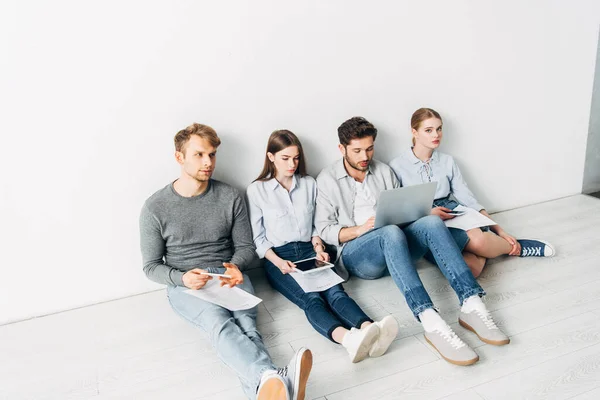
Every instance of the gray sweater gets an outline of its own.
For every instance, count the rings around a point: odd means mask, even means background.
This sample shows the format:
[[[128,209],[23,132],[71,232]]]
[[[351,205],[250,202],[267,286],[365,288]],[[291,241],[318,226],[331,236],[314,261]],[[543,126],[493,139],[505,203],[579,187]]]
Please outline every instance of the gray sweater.
[[[149,279],[162,284],[183,286],[182,277],[186,271],[196,268],[222,267],[222,262],[231,262],[242,269],[252,262],[255,256],[252,234],[245,203],[236,189],[220,181],[210,180],[207,190],[200,195],[193,197],[183,197],[175,191],[172,183],[158,191],[146,200],[140,215],[140,238],[144,272]]]

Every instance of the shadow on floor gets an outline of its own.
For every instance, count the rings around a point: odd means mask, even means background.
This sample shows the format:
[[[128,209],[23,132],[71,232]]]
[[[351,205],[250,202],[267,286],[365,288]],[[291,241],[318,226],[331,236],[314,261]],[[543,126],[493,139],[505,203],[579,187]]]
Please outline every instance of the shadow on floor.
[[[587,194],[589,195],[600,199],[600,192],[596,192],[594,193]]]

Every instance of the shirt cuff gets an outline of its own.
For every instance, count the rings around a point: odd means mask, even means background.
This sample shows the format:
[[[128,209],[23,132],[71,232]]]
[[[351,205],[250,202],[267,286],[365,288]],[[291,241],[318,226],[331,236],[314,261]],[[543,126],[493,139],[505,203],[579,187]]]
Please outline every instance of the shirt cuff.
[[[470,208],[473,208],[479,212],[484,209],[486,208],[480,204],[476,203]]]
[[[185,272],[173,268],[170,273],[170,277],[174,284],[178,286],[185,286],[183,282],[183,276]]]
[[[326,238],[326,242],[333,245],[338,246],[338,247],[342,245],[339,240],[339,237],[340,231],[345,227],[341,225],[336,225],[331,227],[328,236],[330,237]]]
[[[273,245],[273,244],[267,241],[265,241],[259,245],[256,246],[256,252],[259,258],[261,258],[261,259],[265,257],[265,253],[270,249],[276,246]]]

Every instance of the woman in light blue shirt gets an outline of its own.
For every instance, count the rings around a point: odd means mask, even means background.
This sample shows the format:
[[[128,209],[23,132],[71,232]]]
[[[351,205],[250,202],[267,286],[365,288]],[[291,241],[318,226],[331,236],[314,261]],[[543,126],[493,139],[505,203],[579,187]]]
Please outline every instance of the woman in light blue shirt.
[[[268,141],[263,170],[258,177],[247,189],[247,196],[254,241],[258,257],[266,259],[264,265],[267,278],[273,287],[302,309],[311,325],[321,334],[334,342],[344,346],[353,362],[359,362],[367,356],[376,357],[383,355],[397,334],[398,326],[396,320],[390,315],[376,323],[349,297],[340,284],[321,292],[306,293],[290,275],[295,273],[295,261],[314,257],[327,262],[330,257],[323,242],[316,232],[313,221],[317,189],[315,180],[307,175],[304,155],[300,141],[291,131],[279,130],[272,133]]]
[[[390,166],[394,171],[402,185],[407,186],[434,181],[438,183],[432,213],[439,216],[444,220],[456,217],[449,213],[460,204],[474,209],[489,217],[483,206],[476,199],[464,180],[456,163],[452,157],[436,150],[439,146],[443,136],[441,116],[435,110],[428,108],[421,108],[412,115],[411,121],[413,146],[391,161]],[[540,240],[516,239],[497,224],[489,227],[473,229],[466,231],[454,228],[449,228],[465,259],[475,277],[481,273],[487,258],[494,258],[500,255],[509,255],[525,257],[532,256],[554,256],[555,250],[549,243]]]

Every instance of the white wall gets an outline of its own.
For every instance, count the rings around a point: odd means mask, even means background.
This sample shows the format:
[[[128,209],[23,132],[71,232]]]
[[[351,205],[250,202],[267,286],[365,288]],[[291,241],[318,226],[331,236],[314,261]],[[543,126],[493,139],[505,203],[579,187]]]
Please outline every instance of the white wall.
[[[58,0],[54,1],[3,1],[0,6],[0,171],[1,175],[0,212],[4,223],[1,235],[0,323],[17,320],[151,290],[157,287],[142,275],[137,222],[139,210],[146,197],[177,177],[178,170],[172,156],[172,138],[176,131],[195,121],[212,125],[222,137],[216,176],[243,189],[259,172],[268,133],[277,128],[289,128],[303,139],[312,175],[338,157],[336,127],[347,118],[361,114],[380,128],[376,157],[387,162],[409,143],[408,121],[412,111],[421,106],[432,106],[445,116],[446,151],[455,155],[481,202],[492,212],[578,193],[581,189],[600,10],[600,1],[528,1],[316,1],[116,1],[90,2]]]

